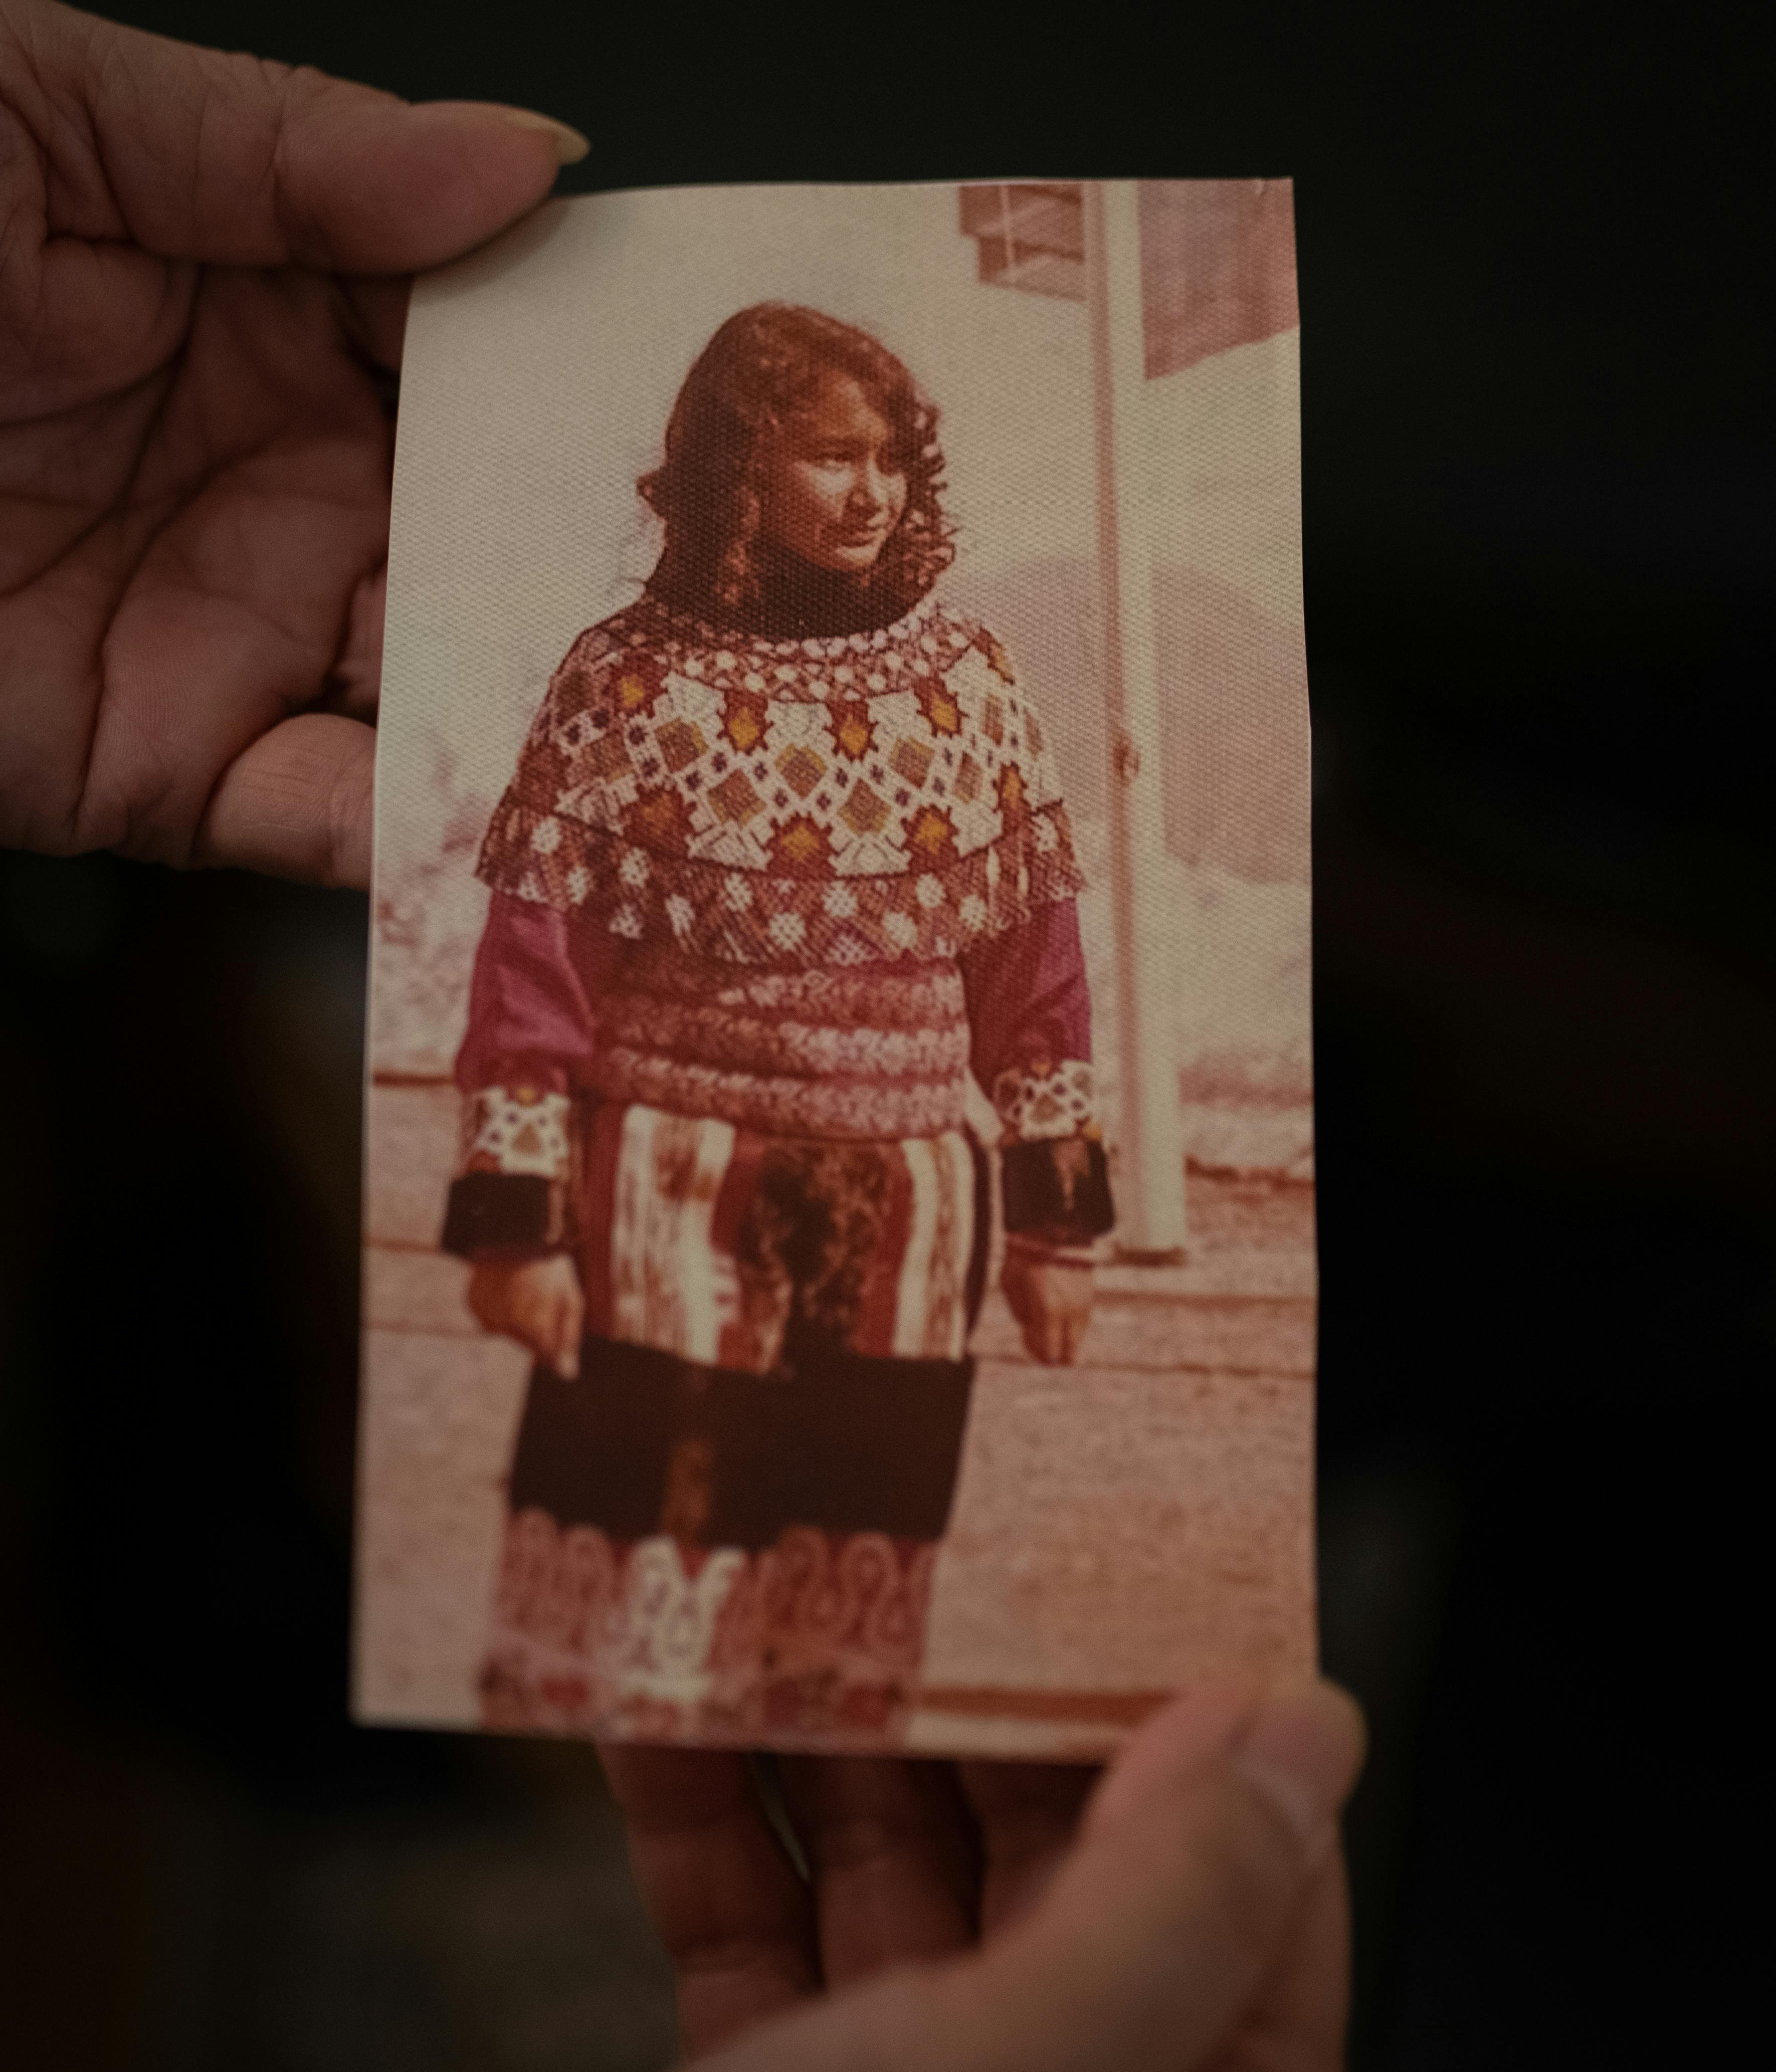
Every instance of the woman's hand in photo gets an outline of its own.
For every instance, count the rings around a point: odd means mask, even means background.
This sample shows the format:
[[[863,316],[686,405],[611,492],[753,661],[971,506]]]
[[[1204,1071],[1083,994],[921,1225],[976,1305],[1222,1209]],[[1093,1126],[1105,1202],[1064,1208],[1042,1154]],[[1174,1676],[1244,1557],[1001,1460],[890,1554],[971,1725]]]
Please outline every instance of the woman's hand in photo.
[[[1089,1321],[1094,1300],[1095,1272],[1091,1263],[1050,1256],[1012,1242],[1006,1246],[1001,1285],[1031,1356],[1046,1364],[1072,1364]]]
[[[66,853],[105,847],[176,865],[230,864],[360,886],[368,878],[371,779],[389,512],[393,401],[410,273],[467,252],[535,207],[585,142],[542,117],[478,103],[417,105],[313,72],[187,47],[36,0],[0,0],[0,845]]]
[[[577,1379],[584,1322],[584,1299],[575,1266],[565,1254],[559,1254],[519,1263],[496,1262],[476,1264],[471,1273],[467,1297],[472,1313],[486,1330],[521,1342],[563,1379]]]
[[[808,1873],[800,1876],[771,1831],[743,1756],[606,1745],[602,1753],[626,1819],[638,1887],[675,1966],[684,2047],[704,2072],[1228,2072],[1259,2066],[1330,2072],[1341,2065],[1346,2007],[1347,1914],[1336,1818],[1358,1772],[1363,1737],[1356,1709],[1342,1693],[1318,1684],[1264,1699],[1252,1687],[1207,1688],[1175,1701],[1145,1725],[1100,1782],[1079,1767],[841,1758],[784,1760],[784,1796]]]

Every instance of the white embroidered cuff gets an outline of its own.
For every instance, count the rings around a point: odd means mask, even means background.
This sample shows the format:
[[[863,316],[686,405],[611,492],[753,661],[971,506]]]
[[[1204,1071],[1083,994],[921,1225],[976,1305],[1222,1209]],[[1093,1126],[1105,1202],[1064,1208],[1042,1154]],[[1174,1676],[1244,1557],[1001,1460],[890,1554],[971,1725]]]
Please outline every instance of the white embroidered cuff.
[[[561,1180],[568,1176],[569,1163],[569,1121],[570,1103],[566,1095],[523,1085],[483,1088],[468,1097],[464,1104],[459,1173],[491,1173]]]
[[[1005,1127],[1005,1141],[1038,1141],[1076,1136],[1094,1119],[1093,1067],[1083,1060],[1066,1060],[1051,1067],[1044,1063],[1023,1070],[1012,1069],[999,1073],[993,1088],[993,1101]]]

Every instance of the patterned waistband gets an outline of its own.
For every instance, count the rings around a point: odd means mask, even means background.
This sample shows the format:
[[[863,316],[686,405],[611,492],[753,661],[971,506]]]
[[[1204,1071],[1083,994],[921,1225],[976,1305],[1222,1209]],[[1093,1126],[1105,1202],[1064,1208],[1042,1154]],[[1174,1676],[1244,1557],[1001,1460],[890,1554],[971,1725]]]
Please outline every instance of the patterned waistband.
[[[945,965],[900,977],[832,973],[771,974],[710,988],[707,967],[664,960],[601,1005],[592,1083],[605,1098],[713,1118],[774,1135],[870,1139],[926,1137],[964,1127],[971,1038],[960,974]]]
[[[952,958],[856,968],[824,966],[775,970],[745,967],[697,956],[672,947],[639,945],[626,956],[620,985],[604,1005],[621,1009],[629,1001],[667,1002],[716,1011],[724,1016],[787,1020],[832,1029],[917,1030],[966,1025],[967,999],[959,967]]]
[[[591,1075],[596,1091],[609,1101],[642,1104],[680,1116],[707,1117],[771,1137],[867,1141],[928,1137],[963,1128],[967,1119],[965,1084],[960,1074],[944,1080],[886,1079],[837,1076],[809,1078],[731,1070],[601,1044]]]

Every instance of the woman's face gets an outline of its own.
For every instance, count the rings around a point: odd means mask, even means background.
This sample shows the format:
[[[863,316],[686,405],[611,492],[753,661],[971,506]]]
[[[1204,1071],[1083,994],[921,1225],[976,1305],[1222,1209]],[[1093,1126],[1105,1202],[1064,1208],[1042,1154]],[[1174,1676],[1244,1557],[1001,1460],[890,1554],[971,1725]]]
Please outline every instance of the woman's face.
[[[768,472],[761,500],[764,534],[778,545],[820,568],[841,573],[865,574],[873,567],[905,510],[908,490],[904,471],[892,451],[892,429],[856,380],[848,376],[828,374],[811,405],[788,421]]]

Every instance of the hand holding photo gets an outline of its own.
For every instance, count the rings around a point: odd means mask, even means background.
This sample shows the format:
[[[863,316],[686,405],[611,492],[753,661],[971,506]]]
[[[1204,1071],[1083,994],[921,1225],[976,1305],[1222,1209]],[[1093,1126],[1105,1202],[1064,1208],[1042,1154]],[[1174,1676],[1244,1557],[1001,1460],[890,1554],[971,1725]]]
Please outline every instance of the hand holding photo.
[[[1171,1690],[1228,1665],[1310,1668],[1313,1254],[1307,921],[1307,718],[1300,606],[1294,291],[1286,182],[668,191],[561,203],[416,290],[405,358],[379,759],[356,1679],[360,1717],[513,1731],[796,1748],[1100,1755]]]

